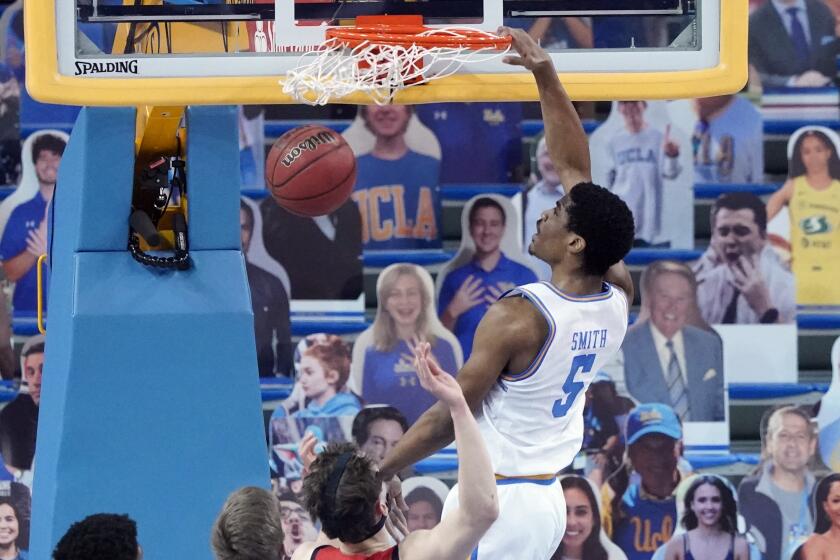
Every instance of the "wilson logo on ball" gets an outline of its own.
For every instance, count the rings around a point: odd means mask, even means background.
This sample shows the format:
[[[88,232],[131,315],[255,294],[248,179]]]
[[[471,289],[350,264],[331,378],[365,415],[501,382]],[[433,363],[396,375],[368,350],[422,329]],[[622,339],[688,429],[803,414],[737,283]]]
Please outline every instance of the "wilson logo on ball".
[[[319,146],[324,144],[335,143],[336,139],[333,133],[324,131],[308,137],[303,140],[296,146],[287,152],[284,156],[281,162],[283,166],[290,167],[296,160],[300,158],[303,152],[307,150],[315,150]]]

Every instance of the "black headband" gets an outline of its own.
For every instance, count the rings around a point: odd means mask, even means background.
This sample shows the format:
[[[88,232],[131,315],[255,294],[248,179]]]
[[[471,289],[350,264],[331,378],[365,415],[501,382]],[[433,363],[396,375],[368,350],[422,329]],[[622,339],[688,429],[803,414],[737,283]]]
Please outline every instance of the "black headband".
[[[356,453],[355,451],[348,451],[339,455],[333,468],[328,478],[326,486],[324,491],[327,502],[330,506],[330,518],[337,507],[337,491],[346,468],[349,461]],[[357,541],[352,541],[341,538],[341,540],[355,544],[371,538],[382,529],[386,521],[386,517],[384,514],[371,528],[369,533],[361,539]]]

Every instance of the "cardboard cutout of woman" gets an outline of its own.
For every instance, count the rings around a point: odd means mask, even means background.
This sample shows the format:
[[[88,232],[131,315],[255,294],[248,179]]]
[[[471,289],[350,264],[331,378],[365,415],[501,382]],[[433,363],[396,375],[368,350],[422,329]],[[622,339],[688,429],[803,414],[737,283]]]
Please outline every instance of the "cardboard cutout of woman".
[[[614,103],[609,117],[590,137],[593,182],[609,189],[623,199],[633,212],[636,226],[635,245],[640,247],[693,248],[693,165],[689,134],[670,120],[665,101],[619,101]]]
[[[476,328],[489,307],[503,294],[517,286],[538,281],[537,274],[519,250],[518,233],[520,229],[519,214],[507,198],[497,195],[479,195],[469,200],[464,207],[461,219],[461,230],[470,234],[462,236],[461,247],[452,260],[446,263],[437,277],[438,305],[438,314],[444,326],[455,334],[463,350],[465,360],[469,358]]]
[[[380,274],[377,281],[378,309],[373,325],[360,335],[354,346],[350,384],[351,389],[362,397],[367,404],[386,404],[394,407],[404,414],[410,425],[434,403],[435,399],[421,387],[413,363],[413,348],[418,342],[425,341],[431,343],[433,356],[444,371],[457,372],[463,364],[463,354],[457,338],[442,325],[435,312],[432,281],[428,271],[416,265],[400,263],[385,268]]]
[[[793,134],[788,142],[789,178],[780,190],[773,194],[766,205],[768,222],[778,218],[783,221],[782,210],[787,209],[789,228],[788,238],[792,270],[796,279],[796,300],[799,305],[840,307],[840,285],[836,280],[840,272],[840,159],[838,155],[840,140],[835,132],[824,127],[809,126],[800,129]]]
[[[441,521],[443,505],[450,490],[446,484],[437,478],[425,476],[410,477],[403,481],[403,494],[409,509],[406,515],[407,524],[409,531],[422,530],[431,530]]]

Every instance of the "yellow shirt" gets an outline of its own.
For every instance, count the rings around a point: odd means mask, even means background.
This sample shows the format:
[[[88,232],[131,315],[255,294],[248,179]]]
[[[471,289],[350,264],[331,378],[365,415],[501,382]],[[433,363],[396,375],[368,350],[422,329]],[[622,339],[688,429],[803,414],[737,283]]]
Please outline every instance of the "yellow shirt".
[[[789,205],[791,228],[792,270],[796,278],[797,294],[797,303],[801,305],[840,305],[840,232],[840,181],[834,179],[826,190],[817,190],[809,185],[805,175],[794,178],[793,197]]]

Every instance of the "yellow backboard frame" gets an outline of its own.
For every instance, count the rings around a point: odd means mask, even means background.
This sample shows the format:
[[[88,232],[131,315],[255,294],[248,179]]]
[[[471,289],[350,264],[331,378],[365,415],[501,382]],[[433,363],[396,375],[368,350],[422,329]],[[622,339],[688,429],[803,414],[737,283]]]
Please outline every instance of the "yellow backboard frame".
[[[268,104],[298,103],[282,92],[278,76],[183,78],[89,78],[61,75],[58,70],[56,31],[56,2],[73,0],[25,0],[24,19],[26,43],[26,88],[34,98],[44,102],[89,106]],[[748,0],[721,0],[721,18],[719,60],[716,67],[674,72],[647,72],[600,74],[592,73],[560,73],[561,79],[574,100],[665,99],[700,97],[738,92],[747,81]],[[532,75],[525,70],[512,74],[459,74],[398,92],[394,102],[408,104],[452,101],[529,101],[539,99]],[[363,94],[355,94],[335,101],[341,103],[370,104],[372,100]]]

